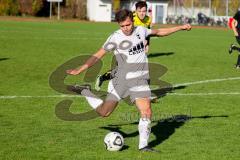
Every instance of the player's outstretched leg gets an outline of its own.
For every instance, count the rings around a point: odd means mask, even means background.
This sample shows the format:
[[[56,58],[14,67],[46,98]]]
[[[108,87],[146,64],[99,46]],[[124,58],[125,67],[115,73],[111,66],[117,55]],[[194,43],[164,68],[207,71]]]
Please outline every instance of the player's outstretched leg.
[[[103,100],[102,100],[95,95],[91,92],[91,86],[87,84],[83,84],[85,85],[76,85],[68,87],[68,90],[72,91],[81,95],[85,97],[92,108],[95,109],[103,103]]]
[[[101,116],[103,117],[107,117],[111,115],[110,114],[114,111],[118,104],[118,101],[110,101],[106,100],[108,101],[104,101],[101,105],[96,108],[96,112]]]
[[[118,105],[118,101],[114,99],[109,99],[105,101],[104,101],[91,92],[91,86],[87,84],[83,85],[77,85],[69,87],[68,89],[85,97],[87,101],[91,107],[92,108],[101,116],[104,117],[108,117],[114,110],[117,106]],[[113,96],[112,94],[111,96]]]

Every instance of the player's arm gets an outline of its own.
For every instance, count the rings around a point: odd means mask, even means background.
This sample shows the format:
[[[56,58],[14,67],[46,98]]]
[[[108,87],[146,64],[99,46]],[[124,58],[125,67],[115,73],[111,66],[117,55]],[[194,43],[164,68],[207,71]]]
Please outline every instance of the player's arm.
[[[102,48],[100,49],[92,56],[81,66],[75,69],[71,69],[66,71],[68,74],[75,75],[79,74],[92,66],[100,60],[106,53],[106,51]]]
[[[167,36],[178,31],[185,30],[189,31],[190,29],[191,31],[191,26],[190,24],[186,24],[184,25],[175,27],[167,28],[156,29],[152,29],[151,35],[156,36]]]
[[[234,19],[233,19],[232,23],[231,26],[232,24],[232,29],[233,31],[235,36],[239,36],[237,30],[236,25],[237,27],[238,22]]]

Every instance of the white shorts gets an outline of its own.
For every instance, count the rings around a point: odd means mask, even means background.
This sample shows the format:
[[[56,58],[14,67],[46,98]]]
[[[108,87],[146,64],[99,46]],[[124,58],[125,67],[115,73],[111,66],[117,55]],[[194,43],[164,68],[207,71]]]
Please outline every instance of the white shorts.
[[[126,82],[120,81],[120,82],[115,78],[111,80],[110,79],[108,86],[108,95],[106,100],[120,101],[122,99],[128,97],[126,96],[130,96],[131,101],[133,102],[138,98],[146,98],[151,97],[151,91],[149,85],[149,81],[146,79],[137,79],[125,81]]]

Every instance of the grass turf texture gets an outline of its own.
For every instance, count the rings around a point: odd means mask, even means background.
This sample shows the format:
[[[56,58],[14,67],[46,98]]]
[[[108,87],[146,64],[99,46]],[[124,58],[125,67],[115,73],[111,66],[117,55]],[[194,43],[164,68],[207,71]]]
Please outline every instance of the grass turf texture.
[[[103,44],[105,40],[114,30],[118,28],[117,24],[111,23],[43,22],[32,22],[0,21],[0,102],[0,159],[7,159],[105,159],[175,159],[179,160],[192,159],[222,159],[238,159],[240,155],[239,149],[240,145],[239,121],[240,115],[239,101],[240,95],[190,95],[183,96],[175,95],[168,95],[161,98],[158,103],[152,105],[153,113],[152,132],[149,144],[162,152],[160,154],[148,153],[139,153],[137,148],[138,142],[138,133],[137,128],[138,114],[136,108],[123,102],[109,118],[104,119],[98,118],[87,121],[63,121],[55,116],[55,105],[63,99],[72,99],[74,103],[70,109],[75,114],[89,111],[90,108],[84,98],[65,98],[33,97],[37,96],[62,95],[49,87],[49,77],[56,68],[70,59],[80,55],[92,54]],[[188,32],[180,32],[170,36],[151,40],[150,52],[153,56],[148,61],[164,65],[168,70],[161,79],[172,84],[233,77],[240,77],[240,71],[233,68],[238,54],[228,55],[228,46],[235,41],[231,30],[219,30],[198,28]],[[185,88],[173,91],[177,93],[221,93],[240,92],[239,80],[214,82],[185,86]],[[117,152],[109,152],[104,149],[103,138],[110,130],[121,131],[125,136],[125,147],[123,151]],[[193,117],[185,121],[171,122],[162,121],[177,115],[185,115]],[[108,54],[103,60],[102,74],[110,68],[112,54]],[[68,76],[65,83],[81,82],[83,76],[74,77]],[[17,98],[7,99],[2,96],[34,96],[31,98]],[[107,86],[105,82],[103,89]]]

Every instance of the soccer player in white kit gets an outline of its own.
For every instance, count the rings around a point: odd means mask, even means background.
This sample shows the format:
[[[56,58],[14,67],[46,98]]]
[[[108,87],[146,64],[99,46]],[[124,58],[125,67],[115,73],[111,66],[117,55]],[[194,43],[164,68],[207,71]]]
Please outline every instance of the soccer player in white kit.
[[[148,35],[157,36],[166,36],[181,30],[190,30],[191,26],[188,24],[170,28],[152,29],[148,29],[141,26],[134,27],[133,22],[133,15],[131,11],[125,9],[116,13],[116,21],[118,22],[120,29],[116,31],[111,35],[100,49],[81,66],[79,68],[67,70],[67,73],[73,75],[78,75],[93,65],[105,55],[108,51],[113,51],[118,65],[116,76],[109,82],[108,89],[108,93],[107,97],[104,101],[92,93],[90,87],[86,85],[78,86],[73,87],[71,90],[84,96],[90,105],[100,116],[105,117],[109,116],[117,106],[120,99],[130,96],[131,99],[135,104],[140,113],[141,118],[140,118],[138,127],[139,133],[139,145],[138,147],[140,151],[147,151],[154,152],[157,151],[148,146],[148,141],[151,130],[150,127],[152,113],[150,100],[151,92],[149,85],[149,78],[148,60],[145,52],[144,43],[145,39]]]

